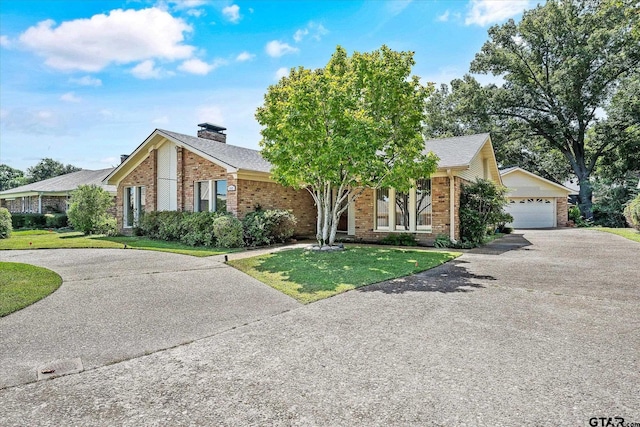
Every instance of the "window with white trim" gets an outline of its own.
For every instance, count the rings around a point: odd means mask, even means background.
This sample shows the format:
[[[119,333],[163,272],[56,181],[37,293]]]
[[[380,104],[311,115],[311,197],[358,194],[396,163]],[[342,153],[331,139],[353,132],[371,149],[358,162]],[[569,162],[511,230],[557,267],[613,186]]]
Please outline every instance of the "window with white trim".
[[[392,188],[377,189],[375,192],[375,231],[381,231],[412,232],[430,232],[432,228],[432,212],[431,179],[420,179],[415,181],[415,186],[406,193],[399,192]],[[391,200],[395,202],[392,210],[389,205]]]
[[[123,205],[124,219],[123,223],[125,228],[130,228],[136,226],[140,217],[144,212],[145,209],[146,187],[142,186],[135,187],[125,187],[124,190]]]
[[[226,212],[227,188],[227,180],[209,180],[205,181],[198,181],[194,183],[194,212],[204,212],[208,211],[213,212]]]

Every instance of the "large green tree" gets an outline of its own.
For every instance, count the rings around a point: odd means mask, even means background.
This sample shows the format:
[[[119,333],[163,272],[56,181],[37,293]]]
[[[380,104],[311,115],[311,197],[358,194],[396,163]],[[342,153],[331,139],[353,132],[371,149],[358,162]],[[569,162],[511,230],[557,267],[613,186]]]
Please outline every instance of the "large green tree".
[[[489,38],[471,64],[471,73],[490,73],[503,77],[505,83],[491,91],[490,114],[511,120],[527,131],[529,136],[541,138],[545,143],[536,149],[558,150],[563,156],[580,182],[579,205],[584,217],[592,218],[592,186],[589,179],[599,159],[620,141],[613,139],[588,138],[589,129],[596,123],[599,112],[608,104],[621,82],[631,74],[636,73],[640,64],[640,15],[637,0],[550,0],[545,4],[525,12],[519,24],[511,20],[503,25],[489,28]]]
[[[432,153],[424,153],[424,143],[420,132],[424,114],[424,101],[431,88],[422,86],[418,77],[410,75],[414,61],[412,52],[396,52],[385,46],[371,53],[354,52],[351,57],[339,46],[325,67],[314,70],[299,67],[267,90],[263,107],[258,108],[256,115],[258,121],[263,127],[261,144],[263,156],[274,165],[272,172],[274,179],[284,185],[307,189],[314,199],[317,209],[317,240],[321,246],[334,244],[339,218],[351,202],[361,195],[364,188],[395,187],[401,191],[410,189],[412,179],[427,177],[435,171],[437,159]]]
[[[37,182],[57,176],[81,170],[82,169],[70,164],[65,165],[62,163],[50,158],[44,158],[34,166],[27,169],[27,179],[29,183]]]
[[[26,184],[26,179],[22,171],[11,167],[5,164],[0,164],[0,191],[2,191],[17,187]]]

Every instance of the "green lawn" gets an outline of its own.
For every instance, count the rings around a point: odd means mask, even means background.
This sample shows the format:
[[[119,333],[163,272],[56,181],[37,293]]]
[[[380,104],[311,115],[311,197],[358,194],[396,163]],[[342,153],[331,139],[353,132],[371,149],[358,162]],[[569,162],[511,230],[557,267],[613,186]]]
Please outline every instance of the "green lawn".
[[[47,269],[27,264],[7,262],[0,262],[0,300],[0,317],[4,316],[28,306],[54,292],[62,283],[61,277],[56,273]]]
[[[116,237],[94,236],[85,236],[79,232],[60,232],[45,230],[27,230],[23,231],[14,231],[10,238],[0,240],[0,250],[17,249],[46,249],[69,248],[124,248],[125,244],[127,248],[162,251],[203,257],[231,252],[235,250],[219,248],[193,247],[174,242],[169,242],[138,237],[130,237],[120,236]]]
[[[294,298],[302,303],[310,303],[352,289],[386,280],[411,275],[432,268],[457,257],[460,253],[452,252],[396,249],[375,247],[353,246],[342,251],[332,252],[317,252],[300,249],[287,250],[265,255],[229,261],[229,264],[270,286]]]
[[[630,228],[616,228],[596,227],[595,230],[602,231],[618,235],[637,242],[640,242],[640,232],[634,229]]]

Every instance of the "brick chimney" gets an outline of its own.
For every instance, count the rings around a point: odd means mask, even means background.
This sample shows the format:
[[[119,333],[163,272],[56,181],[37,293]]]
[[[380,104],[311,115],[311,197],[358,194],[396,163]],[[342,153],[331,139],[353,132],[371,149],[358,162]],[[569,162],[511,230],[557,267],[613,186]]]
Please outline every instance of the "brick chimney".
[[[226,135],[224,132],[227,128],[206,122],[197,125],[202,129],[198,129],[197,136],[200,138],[212,140],[224,143],[226,143]]]

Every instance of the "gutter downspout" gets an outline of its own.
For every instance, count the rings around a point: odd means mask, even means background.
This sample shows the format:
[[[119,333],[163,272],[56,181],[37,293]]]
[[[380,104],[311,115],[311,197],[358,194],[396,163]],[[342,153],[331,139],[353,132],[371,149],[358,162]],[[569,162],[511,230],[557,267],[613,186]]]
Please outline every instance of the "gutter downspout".
[[[449,237],[452,242],[456,242],[455,235],[455,186],[454,177],[451,169],[447,169],[447,175],[449,179],[449,194],[450,204],[449,208],[450,212],[450,233]]]

